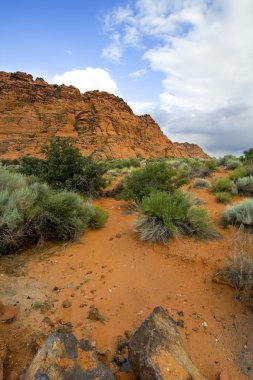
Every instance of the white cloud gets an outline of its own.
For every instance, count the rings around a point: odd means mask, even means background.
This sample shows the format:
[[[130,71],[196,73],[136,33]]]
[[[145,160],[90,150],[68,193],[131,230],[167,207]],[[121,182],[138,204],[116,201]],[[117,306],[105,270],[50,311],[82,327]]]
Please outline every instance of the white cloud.
[[[128,28],[132,28],[132,33],[139,44],[146,47],[142,56],[149,64],[152,70],[162,72],[164,76],[162,93],[160,95],[160,103],[154,112],[169,136],[173,135],[182,139],[202,143],[203,147],[211,152],[241,149],[245,149],[251,145],[253,140],[253,51],[252,47],[253,35],[253,0],[161,0],[157,2],[150,0],[136,0],[130,10],[129,5],[122,21],[111,21],[111,28],[119,33],[121,41],[125,41]]]
[[[117,84],[110,75],[109,72],[101,68],[87,67],[83,69],[78,69],[63,73],[64,74],[58,75],[58,74],[54,76],[53,81],[54,83],[59,84],[72,85],[78,88],[82,92],[93,90],[97,90],[109,92],[115,94],[117,91]]]
[[[146,75],[147,73],[147,69],[145,68],[141,68],[143,69],[140,69],[136,71],[129,73],[128,76],[133,79],[136,79]]]
[[[152,111],[153,113],[156,106],[154,102],[129,102],[129,104],[135,114],[139,115],[150,114]]]

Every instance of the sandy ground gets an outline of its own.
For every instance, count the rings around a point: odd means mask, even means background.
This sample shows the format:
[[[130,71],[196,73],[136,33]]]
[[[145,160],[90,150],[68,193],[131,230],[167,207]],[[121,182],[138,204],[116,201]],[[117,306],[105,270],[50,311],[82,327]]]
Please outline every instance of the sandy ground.
[[[107,350],[113,354],[118,336],[123,336],[126,330],[134,331],[156,306],[162,305],[174,320],[184,320],[184,327],[178,327],[186,347],[194,363],[208,379],[215,380],[221,371],[225,370],[232,380],[253,379],[252,361],[253,357],[253,323],[252,312],[246,309],[237,298],[237,292],[228,286],[212,283],[213,271],[226,265],[233,251],[233,236],[236,230],[232,228],[225,230],[218,228],[223,238],[217,241],[201,241],[183,237],[174,238],[167,246],[140,242],[131,227],[137,215],[126,213],[128,203],[107,198],[96,201],[109,212],[109,221],[103,229],[96,231],[87,231],[81,241],[63,246],[52,246],[45,250],[35,249],[15,257],[1,258],[0,297],[5,303],[17,305],[18,311],[16,318],[11,324],[0,324],[1,340],[8,344],[9,352],[5,374],[6,378],[12,369],[20,374],[29,363],[37,347],[37,340],[58,326],[66,327],[69,321],[73,326],[73,332],[77,338],[89,339],[96,344],[97,350],[103,352]],[[205,189],[191,189],[198,198],[203,201],[217,224],[225,206],[215,202],[213,195]],[[97,307],[101,315],[101,321],[95,321],[87,318],[91,306]],[[65,308],[61,305],[68,299],[71,307]],[[132,379],[132,375],[124,375],[124,379]],[[38,338],[34,339],[34,331]]]

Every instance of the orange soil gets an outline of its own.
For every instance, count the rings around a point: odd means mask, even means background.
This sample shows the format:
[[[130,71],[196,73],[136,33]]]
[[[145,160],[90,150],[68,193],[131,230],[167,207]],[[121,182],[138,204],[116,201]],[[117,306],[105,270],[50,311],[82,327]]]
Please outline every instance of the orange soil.
[[[231,239],[235,230],[232,228],[224,230],[218,227],[223,239],[217,241],[200,241],[184,237],[175,238],[166,246],[141,242],[133,231],[132,225],[137,215],[128,215],[124,213],[128,203],[108,198],[104,198],[96,202],[109,211],[109,219],[105,228],[95,231],[88,231],[80,241],[55,250],[54,254],[33,254],[28,252],[19,256],[23,260],[20,265],[21,277],[2,272],[0,296],[6,304],[20,301],[18,314],[13,324],[0,326],[11,353],[8,360],[7,372],[14,370],[20,373],[29,362],[34,354],[28,337],[34,331],[49,332],[50,328],[44,319],[47,315],[54,324],[72,322],[75,337],[94,341],[99,351],[115,351],[117,337],[123,335],[126,330],[134,331],[156,306],[162,305],[175,320],[183,319],[185,327],[179,330],[194,363],[208,379],[215,380],[222,370],[227,371],[230,379],[244,380],[248,378],[240,371],[237,354],[253,347],[252,326],[252,316],[235,297],[236,292],[228,286],[215,284],[211,280],[214,269],[226,265],[231,253]],[[191,189],[197,197],[203,200],[211,216],[217,222],[225,206],[215,203],[213,195],[204,189]],[[96,321],[87,319],[90,306],[95,306],[106,320]],[[45,309],[35,310],[30,306],[36,301],[47,301]],[[12,259],[4,258],[1,265],[5,270]],[[64,309],[61,303],[68,299],[72,305]],[[118,378],[131,379],[130,375],[119,374]],[[177,314],[183,311],[183,317]]]

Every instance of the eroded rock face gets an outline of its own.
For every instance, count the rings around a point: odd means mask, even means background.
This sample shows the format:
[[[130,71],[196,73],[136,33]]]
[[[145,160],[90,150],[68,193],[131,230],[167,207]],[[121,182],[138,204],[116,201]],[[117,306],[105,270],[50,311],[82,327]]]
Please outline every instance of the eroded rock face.
[[[169,380],[173,379],[192,380],[202,380],[206,379],[193,364],[183,345],[182,339],[177,329],[176,324],[167,314],[162,307],[157,307],[143,323],[134,334],[129,343],[129,357],[132,368],[140,380]]]
[[[33,80],[32,76],[21,72],[11,73],[0,72],[0,157],[5,158],[13,158],[29,154],[34,155],[39,154],[41,146],[45,145],[49,138],[55,136],[71,137],[84,155],[94,152],[96,158],[104,159],[109,158],[162,157],[208,157],[197,145],[189,144],[172,143],[162,132],[159,127],[149,115],[136,116],[128,105],[120,98],[105,92],[92,91],[82,94],[73,86],[64,86],[50,85],[41,78]]]
[[[97,358],[88,341],[79,341],[71,334],[53,333],[46,341],[43,347],[38,352],[31,364],[27,372],[22,379],[27,380],[96,380],[115,380],[109,369],[104,366]]]

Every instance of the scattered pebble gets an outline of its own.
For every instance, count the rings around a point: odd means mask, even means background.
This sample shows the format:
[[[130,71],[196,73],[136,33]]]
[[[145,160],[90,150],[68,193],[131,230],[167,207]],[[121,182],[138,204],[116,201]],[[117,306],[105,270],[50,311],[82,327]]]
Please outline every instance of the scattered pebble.
[[[64,302],[63,300],[62,307],[64,308],[68,308],[72,306],[71,302],[69,300],[65,300]]]

